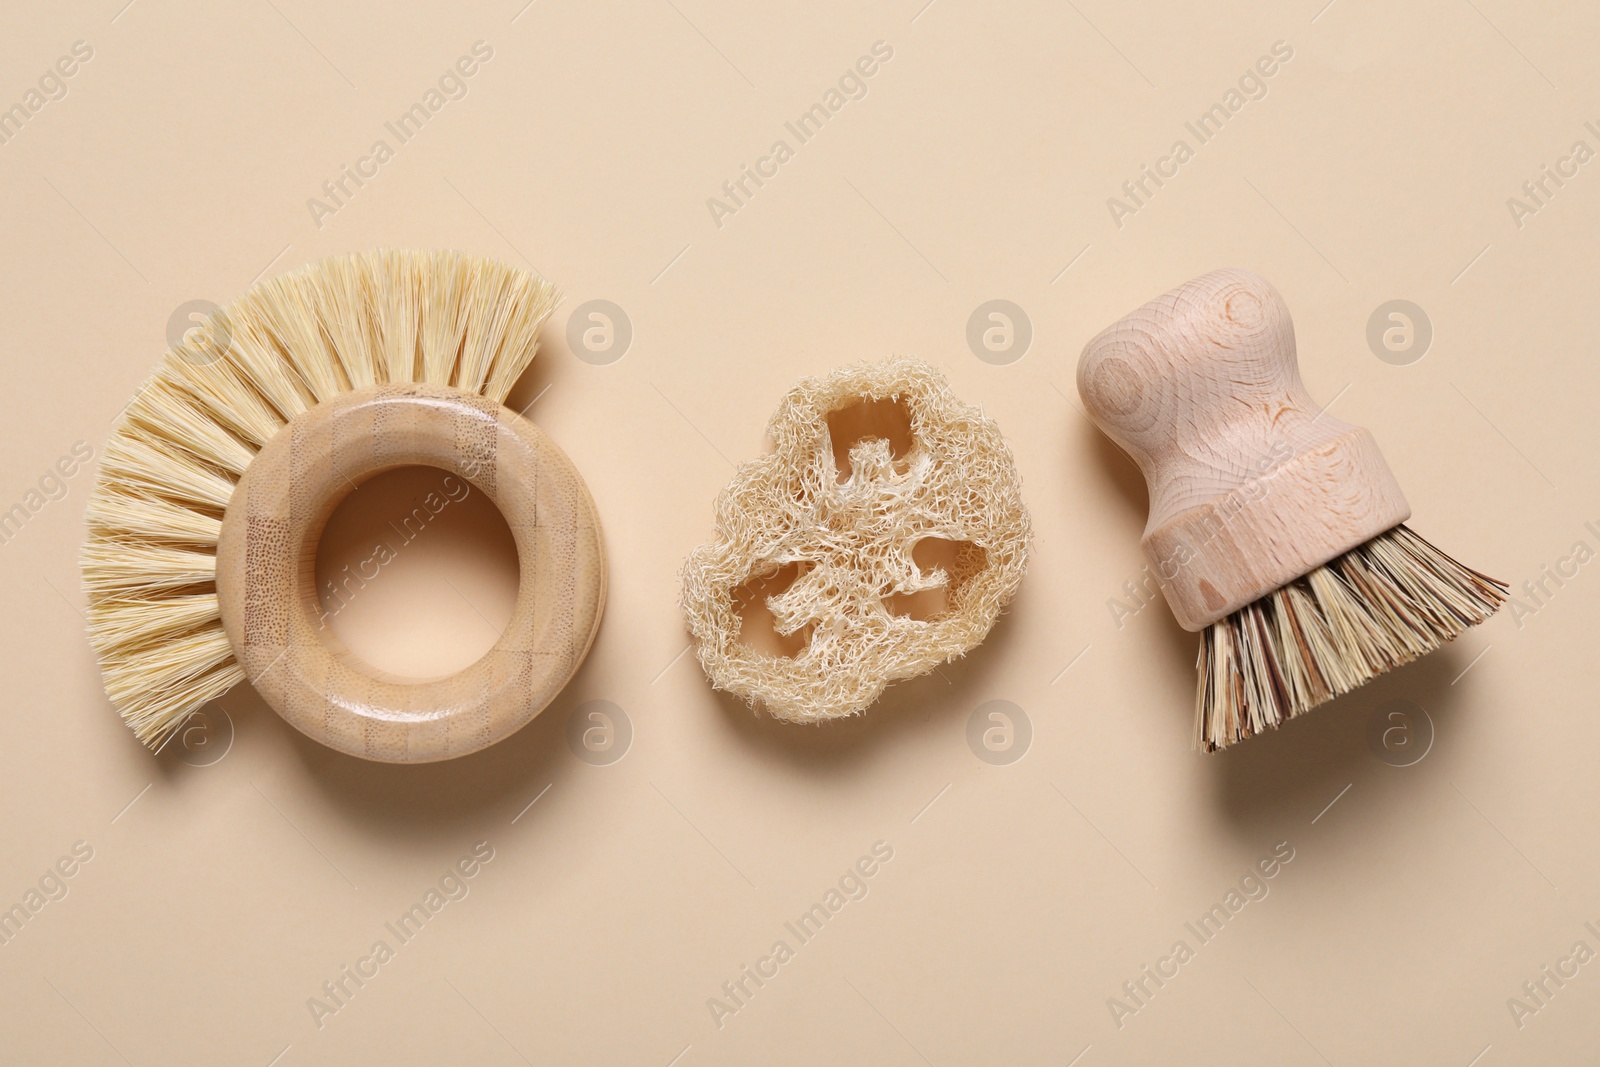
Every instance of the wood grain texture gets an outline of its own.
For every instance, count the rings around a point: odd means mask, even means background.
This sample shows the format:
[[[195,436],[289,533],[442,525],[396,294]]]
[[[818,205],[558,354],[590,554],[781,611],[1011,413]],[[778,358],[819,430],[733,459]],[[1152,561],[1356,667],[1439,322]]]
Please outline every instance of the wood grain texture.
[[[1201,629],[1409,518],[1410,508],[1369,433],[1326,414],[1307,394],[1299,375],[1293,326],[1283,299],[1267,281],[1245,270],[1218,270],[1180,286],[1117,321],[1088,342],[1078,363],[1077,384],[1091,419],[1135,460],[1149,487],[1150,511],[1142,545],[1178,621],[1191,632]]]
[[[291,421],[257,456],[238,485],[225,514],[217,558],[217,583],[224,627],[247,677],[275,711],[308,736],[343,752],[381,762],[418,763],[457,757],[488,746],[527,724],[563,688],[586,656],[604,609],[606,574],[600,524],[585,484],[565,454],[537,427],[490,399],[445,386],[406,384],[363,388],[318,405]],[[348,652],[323,622],[315,582],[315,554],[322,529],[335,507],[364,477],[409,464],[433,466],[460,476],[496,503],[513,535],[519,556],[520,584],[511,620],[492,649],[476,663],[449,678],[418,682],[382,673]]]

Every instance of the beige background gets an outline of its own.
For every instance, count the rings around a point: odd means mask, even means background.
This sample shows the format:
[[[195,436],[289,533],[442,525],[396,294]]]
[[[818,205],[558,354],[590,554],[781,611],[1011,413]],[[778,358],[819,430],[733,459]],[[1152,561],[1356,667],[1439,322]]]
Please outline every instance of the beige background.
[[[80,39],[94,55],[0,152],[1,510],[82,440],[95,448],[164,347],[167,318],[188,299],[232,300],[258,277],[351,249],[450,246],[539,268],[567,291],[518,399],[585,473],[604,518],[612,570],[609,609],[589,662],[554,706],[512,740],[456,763],[412,768],[361,764],[303,739],[243,690],[212,711],[214,733],[154,757],[138,746],[104,699],[84,636],[76,561],[90,471],[0,548],[0,649],[8,691],[0,739],[0,905],[16,903],[80,840],[94,855],[0,953],[0,1060],[30,1064],[628,1063],[1142,1064],[1580,1064],[1600,1045],[1600,963],[1590,962],[1519,1026],[1506,1001],[1600,928],[1595,641],[1600,564],[1588,563],[1531,614],[1503,614],[1450,649],[1223,757],[1189,750],[1194,643],[1158,603],[1117,626],[1106,603],[1139,573],[1143,487],[1075,409],[1074,359],[1090,334],[1154,294],[1221,264],[1255,268],[1279,285],[1296,316],[1306,383],[1344,419],[1372,428],[1412,501],[1418,531],[1519,588],[1600,530],[1593,330],[1600,164],[1589,163],[1519,228],[1505,202],[1600,124],[1600,11],[1499,0],[1204,5],[827,3],[772,9],[702,0],[503,0],[446,12],[261,0],[234,6],[100,0],[66,11],[13,5],[0,20],[0,107],[10,107]],[[678,562],[710,532],[711,501],[794,378],[894,352],[932,360],[1009,435],[1038,532],[1033,565],[1014,608],[969,659],[892,693],[861,719],[818,730],[779,725],[711,692],[674,608]],[[483,647],[513,579],[491,516],[462,509],[432,547],[397,562],[376,602],[340,622],[368,645],[454,662]],[[1105,203],[1281,39],[1294,58],[1136,214],[1115,225]],[[467,87],[319,229],[306,205],[479,39],[494,50]],[[705,204],[880,39],[894,58],[720,229]],[[740,1011],[717,1027],[706,1005],[879,840],[894,859]],[[319,1030],[306,1004],[483,841],[495,858]],[[1106,1002],[1161,957],[1279,841],[1296,858],[1119,1028]],[[967,348],[967,316],[992,297],[1024,307],[1035,336],[1023,359],[995,367]],[[1367,317],[1397,297],[1425,308],[1436,336],[1420,362],[1394,367],[1368,349]],[[636,338],[618,363],[581,362],[565,341],[573,308],[600,297],[625,308]],[[1391,767],[1367,743],[1368,722],[1393,700],[1425,708],[1437,734],[1421,763]],[[988,765],[965,742],[972,710],[998,698],[1024,709],[1034,737],[1020,762]],[[621,761],[591,766],[567,744],[568,716],[591,699],[623,708],[634,736]],[[353,510],[343,552],[405,486]]]

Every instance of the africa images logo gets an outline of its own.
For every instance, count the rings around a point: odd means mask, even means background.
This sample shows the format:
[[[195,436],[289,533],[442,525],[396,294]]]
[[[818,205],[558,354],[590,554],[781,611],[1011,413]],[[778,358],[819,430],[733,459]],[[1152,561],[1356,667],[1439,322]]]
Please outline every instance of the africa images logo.
[[[306,206],[317,229],[322,229],[326,218],[333,216],[350,203],[361,188],[379,175],[381,167],[394,159],[398,149],[419,135],[426,124],[452,101],[464,99],[470,91],[469,82],[494,55],[494,48],[479,39],[470,46],[470,53],[459,56],[420,97],[394,119],[383,124],[388,136],[376,138],[366,153],[356,159],[354,165],[342,164],[335,176],[322,184],[321,195],[308,198]]]
[[[743,965],[735,977],[722,983],[720,996],[707,997],[706,1006],[715,1025],[720,1030],[727,1020],[748,1006],[759,990],[781,973],[781,968],[795,959],[798,950],[820,935],[825,925],[841,912],[847,904],[864,899],[869,893],[871,880],[895,855],[893,847],[882,839],[872,844],[869,854],[862,854],[812,905],[793,920],[782,925],[793,941],[781,937],[751,965]]]
[[[1222,94],[1221,99],[1184,124],[1186,134],[1195,140],[1192,146],[1186,136],[1175,139],[1167,153],[1157,158],[1153,164],[1142,164],[1138,175],[1122,183],[1121,197],[1113,195],[1105,201],[1111,220],[1117,229],[1123,228],[1125,218],[1137,214],[1167,182],[1177,177],[1182,166],[1195,158],[1199,149],[1218,136],[1228,122],[1251,102],[1264,99],[1269,93],[1268,81],[1293,59],[1295,52],[1286,40],[1279,40],[1272,44],[1269,54],[1262,55]]]
[[[471,851],[446,868],[435,884],[429,886],[421,898],[393,920],[382,924],[386,935],[375,940],[368,953],[357,958],[354,963],[341,965],[332,978],[324,981],[318,995],[307,998],[305,1005],[316,1028],[321,1031],[329,1019],[347,1008],[362,988],[380,974],[382,968],[396,958],[399,949],[414,940],[449,904],[463,900],[471,893],[471,883],[496,856],[493,846],[486,840],[475,844]]]
[[[766,152],[750,165],[741,164],[737,175],[722,184],[720,195],[708,197],[706,206],[717,229],[722,229],[726,218],[734,215],[748,203],[759,189],[779,174],[782,167],[796,157],[797,149],[816,137],[833,117],[843,111],[848,103],[865,99],[869,90],[867,81],[895,56],[893,47],[881,39],[871,44],[870,53],[859,57],[822,95],[820,100],[783,125],[787,136],[777,137]]]
[[[1157,992],[1181,973],[1182,967],[1194,959],[1199,948],[1211,943],[1250,903],[1264,900],[1270,892],[1270,883],[1296,856],[1295,850],[1289,842],[1281,841],[1253,865],[1223,897],[1195,920],[1184,923],[1185,932],[1195,941],[1192,946],[1188,938],[1177,938],[1167,954],[1142,967],[1136,976],[1123,982],[1121,993],[1107,998],[1107,1007],[1118,1029],[1123,1029],[1128,1018],[1137,1014],[1150,1004]]]

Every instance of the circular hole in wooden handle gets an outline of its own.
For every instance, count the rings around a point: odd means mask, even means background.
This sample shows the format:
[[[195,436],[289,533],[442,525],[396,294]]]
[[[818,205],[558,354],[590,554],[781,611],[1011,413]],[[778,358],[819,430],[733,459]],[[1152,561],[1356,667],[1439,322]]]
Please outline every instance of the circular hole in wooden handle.
[[[407,383],[361,389],[322,403],[292,420],[255,458],[237,487],[226,512],[217,555],[217,584],[224,628],[247,677],[278,714],[310,737],[352,755],[388,762],[428,762],[464,755],[499,741],[532,720],[562,689],[586,656],[603,610],[606,576],[600,524],[584,482],[565,454],[537,427],[492,400],[448,387]],[[363,479],[388,469],[428,465],[465,479],[499,508],[513,534],[519,559],[519,587],[511,619],[491,650],[468,668],[446,678],[419,682],[384,674],[348,652],[325,625],[315,584],[315,551],[323,527],[336,505]]]
[[[465,478],[432,466],[407,466],[363,478],[334,509],[320,534],[314,558],[320,618],[344,648],[377,670],[415,681],[433,680],[459,672],[486,654],[510,622],[520,581],[516,542],[499,509]]]

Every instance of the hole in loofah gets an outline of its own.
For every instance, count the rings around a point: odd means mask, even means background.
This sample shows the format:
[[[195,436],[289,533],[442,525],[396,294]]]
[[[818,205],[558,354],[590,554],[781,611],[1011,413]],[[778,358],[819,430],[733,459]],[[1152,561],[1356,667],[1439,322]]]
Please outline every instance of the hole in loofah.
[[[850,454],[852,447],[863,440],[882,439],[887,441],[897,471],[905,469],[904,458],[910,453],[914,442],[910,412],[904,402],[897,397],[877,400],[859,400],[828,413],[826,419],[839,483],[847,482],[854,472]]]
[[[809,625],[788,636],[779,634],[775,627],[775,619],[766,602],[768,598],[780,595],[811,569],[812,563],[796,561],[770,568],[754,575],[733,590],[735,613],[740,619],[738,641],[757,652],[774,657],[793,658],[802,652],[808,643],[811,629]]]
[[[891,614],[921,621],[935,621],[954,610],[962,588],[987,565],[987,555],[983,548],[970,541],[957,541],[939,537],[925,537],[918,541],[912,552],[913,561],[923,576],[942,568],[949,580],[944,586],[907,593],[893,594],[883,600],[884,607]]]
[[[378,670],[406,679],[427,680],[458,673],[488,653],[511,618],[519,584],[519,561],[514,538],[499,510],[485,494],[458,475],[434,467],[410,466],[379,473],[364,482],[335,508],[318,541],[315,574],[322,621],[349,652]]]

